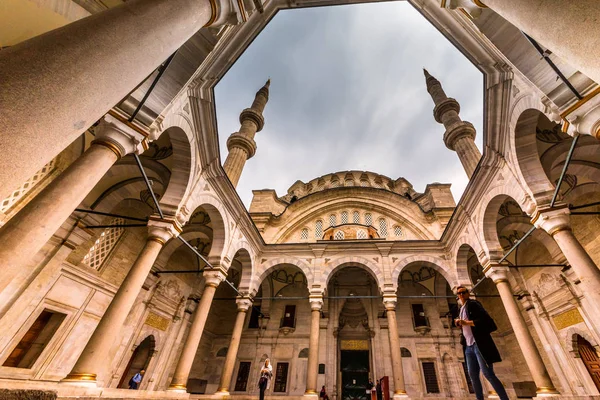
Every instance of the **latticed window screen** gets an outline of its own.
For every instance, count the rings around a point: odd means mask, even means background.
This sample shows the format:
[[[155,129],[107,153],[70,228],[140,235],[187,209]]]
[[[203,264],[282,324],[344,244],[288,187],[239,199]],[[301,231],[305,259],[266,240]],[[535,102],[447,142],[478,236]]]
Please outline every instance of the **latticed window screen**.
[[[337,218],[335,214],[331,214],[329,217],[329,226],[333,226],[337,225]]]
[[[331,189],[332,188],[335,188],[339,186],[339,180],[335,179],[337,180],[332,180],[330,184]]]
[[[334,240],[344,240],[345,236],[343,231],[337,231],[334,236]]]
[[[353,223],[355,224],[359,224],[360,222],[360,215],[358,211],[354,211],[353,214]]]
[[[387,223],[385,219],[381,218],[378,222],[379,222],[379,233],[381,237],[387,237],[388,232],[387,231]]]
[[[273,392],[286,392],[287,386],[288,369],[289,363],[277,363],[275,375],[275,380],[274,385]]]
[[[357,239],[367,239],[368,236],[365,230],[364,229],[360,229],[358,230],[356,235]]]
[[[350,187],[350,186],[354,186],[354,181],[352,180],[346,180],[345,182],[345,186]]]
[[[372,219],[372,215],[370,213],[366,213],[365,216],[365,225],[369,226],[372,225],[373,220]]]
[[[124,233],[124,228],[120,226],[118,227],[106,228],[92,246],[83,260],[83,263],[94,269],[99,269],[114,248],[122,234]],[[114,218],[110,223],[110,225],[123,225],[125,222],[123,218]]]
[[[251,365],[251,362],[240,362],[234,390],[239,392],[240,391],[245,392],[247,388],[247,384]]]
[[[395,227],[394,225],[394,235],[397,237],[401,237],[403,232],[402,233],[402,228],[400,226],[396,225]]]
[[[302,240],[307,240],[309,235],[309,232],[307,228],[303,228],[301,231],[300,238]]]
[[[19,200],[24,196],[44,178],[51,173],[55,164],[54,158],[40,170],[36,172],[33,176],[26,181],[18,188],[10,194],[7,198],[3,199],[0,205],[0,212],[5,213]]]
[[[436,372],[434,362],[422,362],[423,371],[426,388],[427,393],[440,393]]]
[[[343,211],[341,214],[341,224],[347,224],[348,222],[348,213],[347,211]]]
[[[360,180],[360,185],[363,187],[367,187],[369,186],[369,182],[366,180],[362,180],[361,182]]]
[[[315,238],[319,240],[320,239],[322,239],[323,233],[323,223],[321,220],[317,220],[315,224]]]

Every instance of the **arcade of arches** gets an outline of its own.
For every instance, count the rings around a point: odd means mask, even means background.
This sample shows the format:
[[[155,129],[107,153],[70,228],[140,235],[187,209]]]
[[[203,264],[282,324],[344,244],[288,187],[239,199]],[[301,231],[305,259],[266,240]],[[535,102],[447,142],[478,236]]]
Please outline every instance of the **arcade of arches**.
[[[254,139],[263,127],[271,82],[266,81],[240,116],[240,129],[229,137],[227,160],[220,160],[212,88],[276,12],[284,8],[352,3],[347,0],[158,1],[11,0],[14,20],[23,20],[0,53],[0,268],[0,396],[7,398],[135,398],[164,399],[257,397],[259,369],[269,357],[274,375],[266,397],[315,398],[323,385],[332,400],[366,399],[365,381],[385,377],[392,398],[474,398],[453,318],[457,313],[456,287],[468,287],[498,323],[494,337],[503,360],[494,367],[511,397],[600,398],[600,115],[599,6],[595,1],[566,2],[533,0],[409,0],[482,71],[485,78],[484,132],[460,118],[460,105],[427,70],[422,84],[432,97],[433,118],[440,123],[440,138],[459,159],[470,181],[458,204],[446,184],[432,183],[419,193],[406,178],[394,179],[368,171],[340,171],[293,184],[283,196],[270,189],[257,190],[247,211],[235,190],[247,159],[261,156]],[[141,369],[146,370],[137,393],[126,389],[130,378]],[[522,32],[527,33],[544,52],[543,59]],[[476,134],[483,135],[484,153],[474,145]]]

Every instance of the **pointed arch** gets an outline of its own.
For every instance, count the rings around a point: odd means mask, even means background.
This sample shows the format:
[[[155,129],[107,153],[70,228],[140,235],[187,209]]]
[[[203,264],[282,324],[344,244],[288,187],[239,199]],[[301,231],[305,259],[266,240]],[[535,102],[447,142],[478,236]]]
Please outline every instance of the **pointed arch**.
[[[376,263],[365,258],[356,256],[350,256],[331,260],[323,269],[320,278],[321,287],[326,288],[330,279],[336,271],[346,266],[350,266],[351,265],[360,267],[370,272],[377,283],[381,292],[383,292],[385,279],[382,268]]]
[[[413,255],[405,258],[399,261],[392,269],[392,283],[395,291],[397,290],[399,277],[403,269],[415,263],[432,268],[443,276],[451,287],[455,287],[459,284],[455,272],[448,266],[446,261],[440,258],[426,255]]]

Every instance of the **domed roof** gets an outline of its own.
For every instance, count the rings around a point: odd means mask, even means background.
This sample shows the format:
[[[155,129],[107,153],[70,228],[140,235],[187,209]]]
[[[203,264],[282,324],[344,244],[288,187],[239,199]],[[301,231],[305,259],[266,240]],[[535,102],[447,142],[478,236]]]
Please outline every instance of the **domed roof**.
[[[287,203],[291,203],[310,194],[342,187],[363,187],[389,191],[406,197],[412,199],[421,195],[413,189],[412,184],[402,177],[394,180],[386,176],[367,171],[341,171],[317,177],[306,183],[299,180],[294,183],[288,190],[286,195],[278,199]]]

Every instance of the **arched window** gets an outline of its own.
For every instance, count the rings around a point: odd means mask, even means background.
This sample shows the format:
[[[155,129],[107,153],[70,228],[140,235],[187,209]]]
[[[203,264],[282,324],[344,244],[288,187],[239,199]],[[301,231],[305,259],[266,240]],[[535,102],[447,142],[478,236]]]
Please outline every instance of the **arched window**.
[[[379,224],[379,231],[380,237],[387,237],[387,223],[385,219],[384,218],[380,218],[378,222]]]
[[[347,224],[348,222],[348,213],[347,211],[343,211],[341,214],[341,224]]]
[[[329,217],[329,226],[336,226],[337,224],[337,218],[335,214],[331,214]]]
[[[349,179],[347,180],[345,180],[345,186],[349,187],[354,186],[354,181]]]
[[[322,239],[323,233],[323,221],[319,220],[315,222],[315,239],[319,240]]]
[[[220,349],[219,349],[216,354],[216,357],[226,357],[228,351],[228,347],[224,347]]]
[[[94,269],[99,270],[105,261],[114,249],[120,238],[124,232],[124,228],[120,226],[116,227],[106,228],[95,242],[83,259],[83,263]],[[110,225],[123,225],[126,221],[122,218],[115,218],[110,221]]]
[[[368,187],[370,186],[368,181],[366,180],[361,180],[360,182],[360,186],[363,187]]]
[[[336,178],[331,180],[330,185],[331,188],[335,188],[339,186],[339,181],[336,176]]]
[[[345,236],[343,231],[339,230],[341,231],[337,231],[334,236],[334,240],[344,240]]]
[[[304,228],[301,230],[300,239],[303,240],[307,240],[309,235],[309,233],[308,228]]]
[[[407,348],[403,347],[401,347],[401,357],[405,358],[409,358],[412,357],[411,353]]]
[[[358,211],[354,211],[353,214],[353,223],[356,224],[360,224],[360,215]]]
[[[394,225],[394,235],[397,237],[402,237],[403,234],[402,229],[400,226],[396,225],[395,227]]]
[[[303,348],[299,353],[298,358],[308,358],[309,350],[308,348]]]
[[[373,224],[372,215],[370,213],[366,213],[365,216],[365,225],[369,226]]]
[[[357,239],[367,239],[367,232],[363,229],[358,229],[356,235]]]

